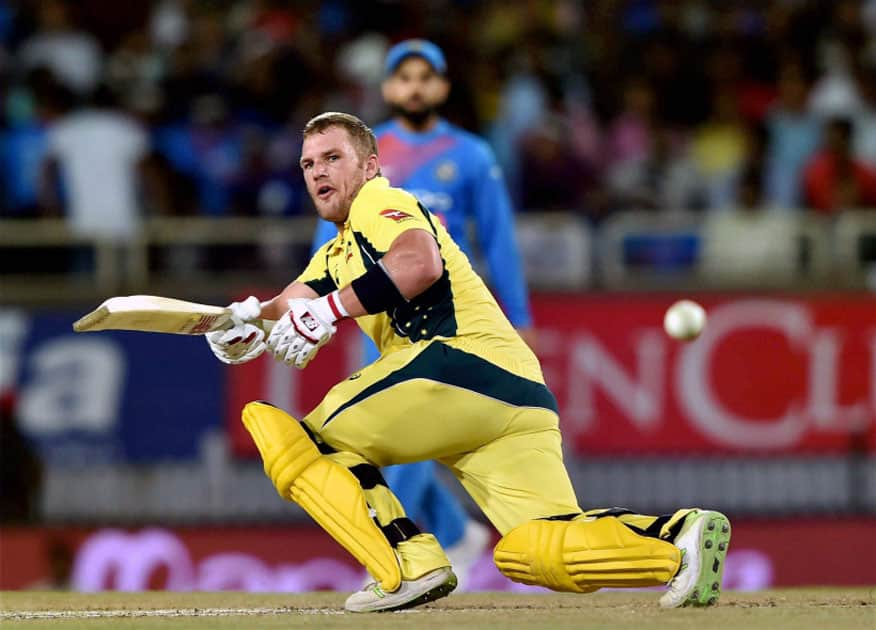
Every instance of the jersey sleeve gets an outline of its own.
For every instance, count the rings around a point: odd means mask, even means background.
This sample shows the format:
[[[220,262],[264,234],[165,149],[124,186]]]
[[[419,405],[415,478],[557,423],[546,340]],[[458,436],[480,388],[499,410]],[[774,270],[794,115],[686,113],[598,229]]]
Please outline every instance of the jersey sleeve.
[[[379,194],[375,195],[358,209],[351,222],[355,238],[367,257],[373,257],[375,261],[388,251],[393,242],[400,234],[411,229],[422,229],[436,235],[435,223],[437,219],[421,206],[413,195],[397,189],[391,189]]]
[[[509,195],[499,166],[492,151],[486,144],[481,142],[474,156],[472,192],[472,198],[478,243],[487,264],[491,283],[506,314],[513,325],[519,328],[531,326],[532,320],[527,289],[523,272],[522,262],[515,238],[513,212]]]
[[[328,254],[330,246],[330,241],[320,247],[314,254],[306,268],[298,277],[295,281],[305,283],[320,296],[324,296],[338,288],[328,269]]]

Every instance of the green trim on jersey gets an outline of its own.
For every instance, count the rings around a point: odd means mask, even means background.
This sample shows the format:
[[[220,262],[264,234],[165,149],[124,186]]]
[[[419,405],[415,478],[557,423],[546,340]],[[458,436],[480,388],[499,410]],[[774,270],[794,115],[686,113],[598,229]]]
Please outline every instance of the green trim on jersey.
[[[369,397],[400,383],[415,379],[425,379],[469,390],[514,406],[543,408],[558,413],[558,406],[555,397],[545,385],[515,375],[473,354],[456,349],[439,342],[433,342],[408,364],[369,386],[332,412],[323,423],[323,428],[343,411]]]
[[[443,272],[441,277],[424,292],[387,313],[392,327],[397,334],[414,342],[431,339],[437,336],[452,337],[458,332],[450,278],[444,260],[442,259]],[[354,239],[359,247],[366,270],[375,264],[386,254],[375,248],[363,233],[353,231]]]
[[[353,235],[356,242],[362,255],[362,261],[365,267],[366,271],[374,265],[384,256],[386,252],[379,251],[367,238],[365,235],[358,231],[352,230]]]
[[[315,291],[320,297],[324,296],[332,292],[338,288],[334,280],[327,271],[326,275],[322,278],[306,281],[305,284]]]
[[[426,207],[417,199],[417,205],[419,209],[428,223],[437,240],[438,233],[431,219],[430,213]],[[438,245],[440,250],[440,242]]]
[[[315,278],[305,281],[304,283],[316,292],[321,297],[326,295],[339,288],[332,277],[328,268],[329,254],[330,249],[327,249],[324,259],[325,261],[325,275],[319,278]]]

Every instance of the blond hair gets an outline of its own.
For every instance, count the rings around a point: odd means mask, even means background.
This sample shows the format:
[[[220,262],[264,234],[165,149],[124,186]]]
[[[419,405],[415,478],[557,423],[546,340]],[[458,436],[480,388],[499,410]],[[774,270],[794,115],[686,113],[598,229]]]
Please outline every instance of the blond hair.
[[[307,122],[303,130],[304,138],[316,133],[322,133],[332,127],[341,127],[346,130],[359,157],[363,161],[373,154],[378,154],[376,137],[373,132],[362,120],[355,116],[340,112],[325,112],[314,117]]]

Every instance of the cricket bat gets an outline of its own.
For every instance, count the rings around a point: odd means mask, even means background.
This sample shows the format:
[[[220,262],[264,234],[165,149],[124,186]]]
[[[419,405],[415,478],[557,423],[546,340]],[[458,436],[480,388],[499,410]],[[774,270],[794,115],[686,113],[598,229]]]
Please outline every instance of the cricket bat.
[[[190,335],[203,334],[233,327],[230,308],[203,304],[165,297],[145,295],[110,297],[94,310],[85,315],[72,325],[75,332],[88,332],[106,330],[126,330]],[[269,331],[273,322],[261,321],[262,328]]]

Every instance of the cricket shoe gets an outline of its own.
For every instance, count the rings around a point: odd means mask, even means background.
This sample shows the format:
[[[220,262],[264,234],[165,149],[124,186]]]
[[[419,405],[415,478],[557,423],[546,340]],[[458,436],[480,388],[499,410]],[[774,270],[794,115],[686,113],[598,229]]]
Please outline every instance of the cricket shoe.
[[[726,516],[719,512],[706,510],[697,510],[688,515],[681,530],[674,540],[674,544],[682,551],[681,565],[677,573],[669,583],[668,590],[660,599],[660,605],[665,608],[691,606],[702,607],[716,604],[720,596],[722,578],[731,532],[730,523]]]
[[[379,582],[373,582],[348,597],[345,603],[345,610],[352,612],[378,612],[399,610],[417,606],[442,598],[448,595],[456,588],[457,582],[456,576],[450,567],[443,567],[427,573],[414,580],[403,580],[399,588],[392,592],[385,592]]]
[[[489,529],[475,520],[468,520],[466,524],[462,539],[452,546],[446,549],[446,553],[458,580],[457,591],[466,591],[472,567],[478,561],[489,545],[491,538]]]

